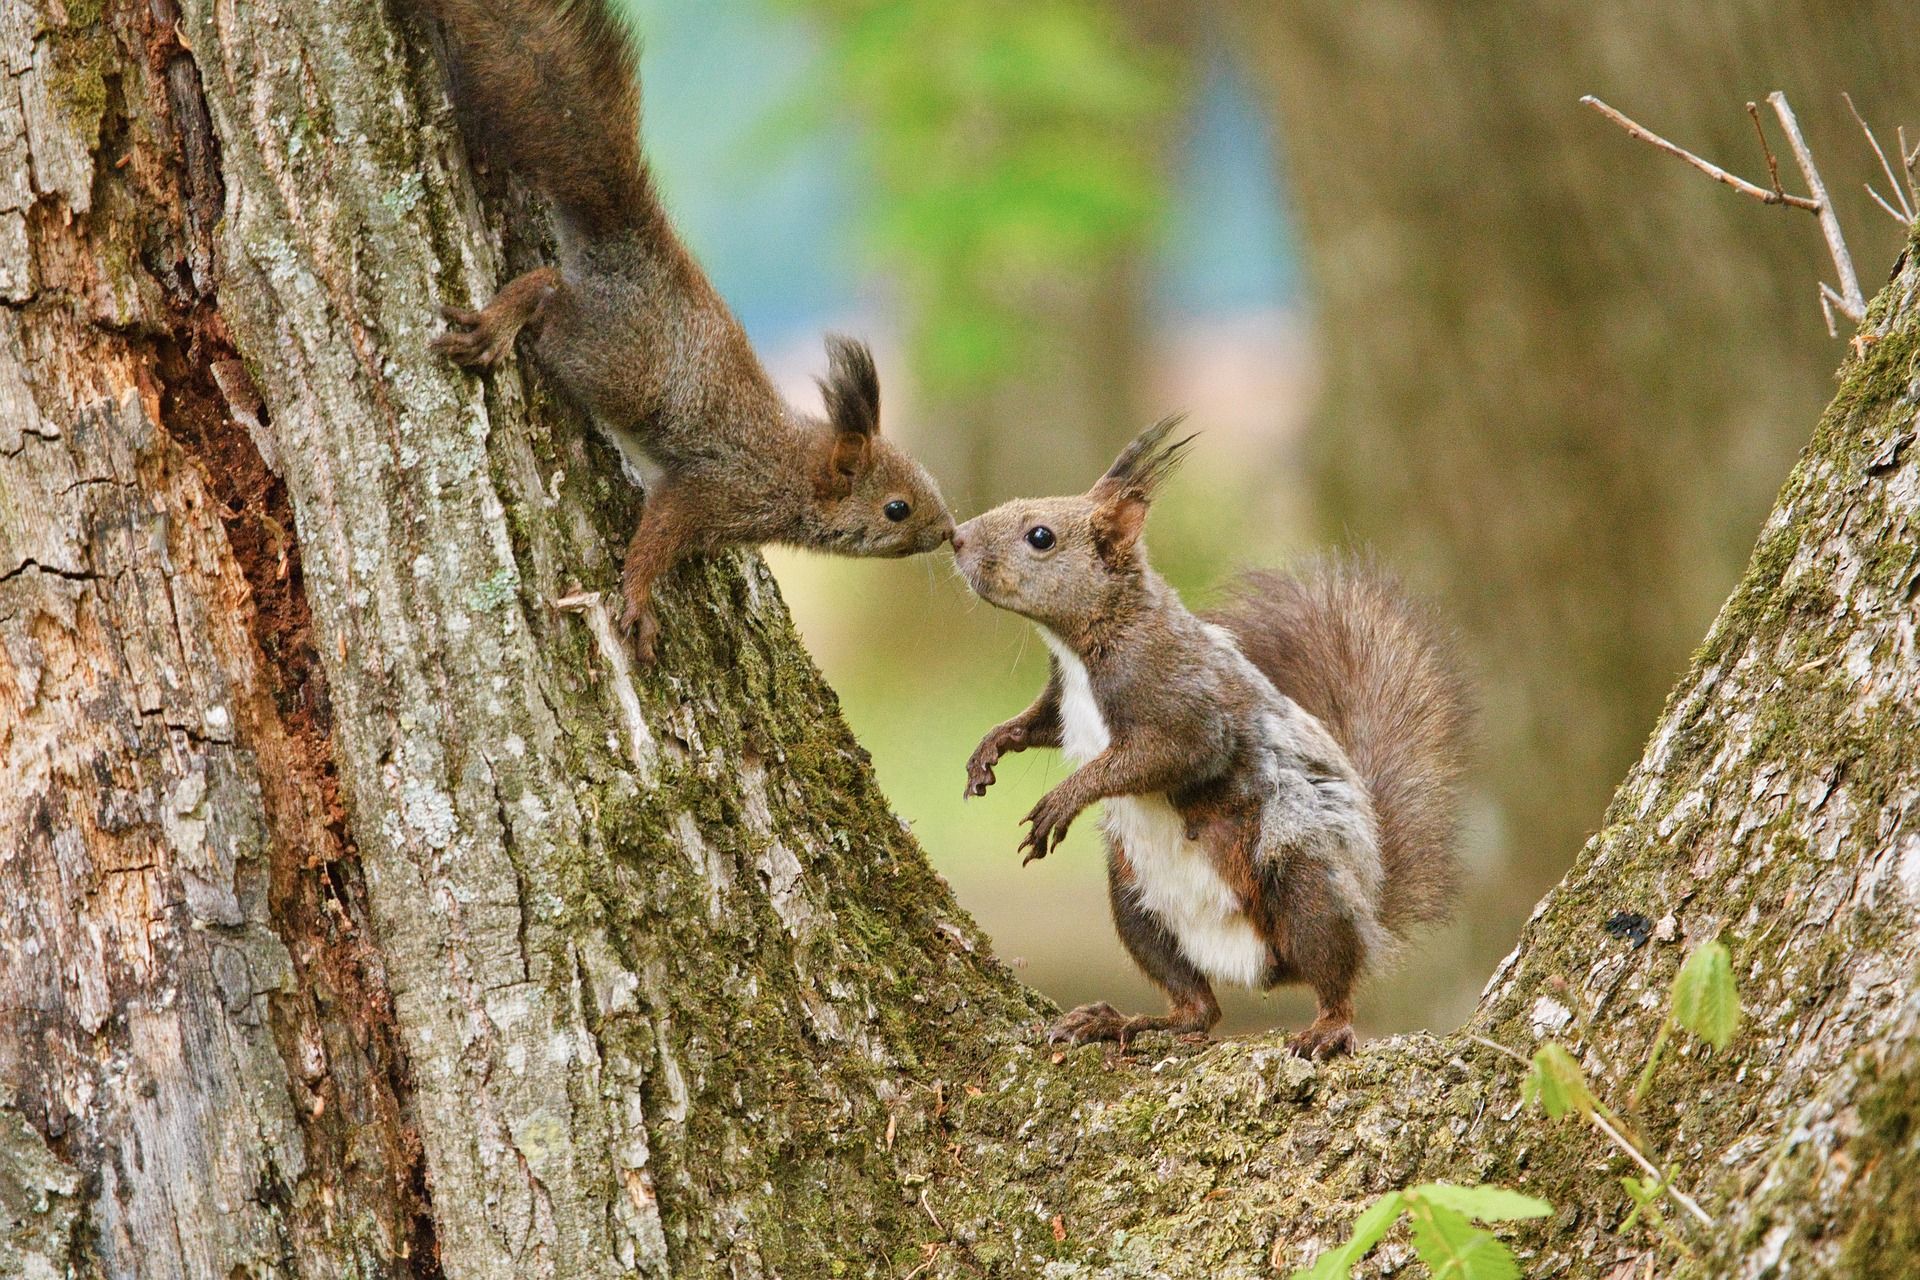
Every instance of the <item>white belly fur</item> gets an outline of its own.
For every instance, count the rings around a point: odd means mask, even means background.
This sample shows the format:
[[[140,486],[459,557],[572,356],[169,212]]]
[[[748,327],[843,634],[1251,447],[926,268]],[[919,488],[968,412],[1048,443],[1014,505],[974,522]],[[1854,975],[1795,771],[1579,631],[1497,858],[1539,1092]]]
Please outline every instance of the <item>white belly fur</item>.
[[[1164,794],[1111,797],[1104,802],[1103,828],[1125,853],[1134,874],[1134,895],[1140,905],[1167,925],[1188,960],[1213,980],[1260,988],[1269,965],[1269,949],[1239,907],[1237,896],[1217,873],[1202,846],[1185,838],[1184,823]],[[1062,679],[1063,752],[1078,766],[1105,750],[1111,737],[1092,691],[1084,663],[1050,631],[1041,630],[1058,663]]]

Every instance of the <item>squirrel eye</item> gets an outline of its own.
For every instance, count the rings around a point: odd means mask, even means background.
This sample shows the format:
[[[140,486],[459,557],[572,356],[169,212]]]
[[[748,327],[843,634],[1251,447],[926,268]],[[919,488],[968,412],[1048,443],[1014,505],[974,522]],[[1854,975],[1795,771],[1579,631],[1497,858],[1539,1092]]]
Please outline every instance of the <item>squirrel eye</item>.
[[[1045,525],[1036,525],[1028,530],[1024,536],[1024,540],[1035,550],[1044,552],[1050,549],[1055,545],[1056,539],[1054,532]]]
[[[883,513],[889,521],[897,523],[906,519],[911,513],[911,506],[904,500],[896,499],[887,503],[883,509]]]

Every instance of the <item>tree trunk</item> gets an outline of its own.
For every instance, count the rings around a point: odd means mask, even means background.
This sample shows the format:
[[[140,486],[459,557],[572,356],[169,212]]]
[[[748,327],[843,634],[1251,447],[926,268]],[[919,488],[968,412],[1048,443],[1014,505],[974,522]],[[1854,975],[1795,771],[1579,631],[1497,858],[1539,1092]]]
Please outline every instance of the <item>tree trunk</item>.
[[[1526,1237],[1532,1274],[1595,1274],[1618,1248],[1612,1173],[1579,1136],[1515,1114],[1515,1074],[1464,1037],[1394,1039],[1328,1068],[1289,1059],[1277,1039],[1052,1055],[1032,1043],[1043,1004],[1002,971],[892,815],[751,556],[686,568],[666,586],[663,664],[636,674],[587,591],[607,588],[634,505],[603,447],[517,367],[476,383],[426,352],[436,305],[484,295],[503,269],[464,163],[429,34],[377,11],[304,0],[106,6],[47,3],[0,14],[19,109],[0,96],[0,145],[31,179],[0,196],[0,873],[11,910],[0,951],[0,1272],[44,1276],[489,1276],[922,1274],[1266,1274],[1334,1236],[1361,1198],[1414,1176],[1493,1177],[1550,1195],[1560,1212]],[[1677,915],[1682,939],[1720,932],[1738,956],[1751,1020],[1728,1055],[1678,1057],[1640,1120],[1725,1225],[1704,1247],[1805,1270],[1849,1247],[1882,1265],[1912,1243],[1919,897],[1914,624],[1920,268],[1903,266],[1746,575],[1599,835],[1492,983],[1473,1029],[1520,1047],[1568,1012],[1596,1077],[1614,1085],[1650,1036],[1679,947],[1629,948],[1600,929],[1613,909]]]
[[[1838,345],[1825,340],[1815,283],[1833,274],[1812,216],[1762,208],[1624,135],[1577,103],[1590,92],[1732,170],[1765,179],[1766,167],[1743,104],[1782,88],[1799,110],[1866,275],[1898,249],[1897,230],[1859,188],[1885,179],[1839,95],[1848,90],[1882,136],[1920,119],[1920,28],[1898,0],[1770,0],[1763,4],[1456,5],[1443,0],[1302,0],[1234,5],[1249,53],[1278,108],[1327,366],[1315,431],[1317,495],[1328,532],[1366,540],[1434,586],[1466,628],[1488,688],[1488,773],[1502,807],[1510,867],[1486,886],[1517,913],[1565,869],[1730,582],[1814,411],[1827,396]],[[1800,190],[1789,154],[1773,131],[1786,183]]]
[[[428,41],[374,9],[292,0],[245,10],[196,1],[176,16],[120,3],[95,13],[7,9],[26,114],[0,115],[6,149],[32,159],[34,185],[11,205],[30,248],[10,255],[0,540],[0,725],[10,924],[1,986],[12,1141],[31,1176],[17,1203],[46,1202],[17,1246],[83,1271],[149,1275],[309,1274],[594,1275],[764,1263],[775,1270],[907,1228],[878,1144],[900,1080],[947,1037],[980,1042],[1038,1007],[996,968],[878,793],[757,563],[740,558],[683,572],[667,587],[667,661],[636,678],[601,606],[559,613],[552,601],[615,582],[617,552],[637,508],[603,449],[508,373],[483,386],[427,352],[439,303],[486,295],[498,275]]]

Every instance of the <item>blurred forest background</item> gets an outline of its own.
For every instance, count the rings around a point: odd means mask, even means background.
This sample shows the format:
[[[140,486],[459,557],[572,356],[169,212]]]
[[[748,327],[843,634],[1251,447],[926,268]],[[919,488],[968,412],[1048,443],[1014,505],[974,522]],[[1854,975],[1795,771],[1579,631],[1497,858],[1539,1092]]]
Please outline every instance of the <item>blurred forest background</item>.
[[[967,0],[624,0],[644,37],[645,137],[675,219],[790,394],[810,399],[825,329],[867,336],[881,355],[886,427],[932,465],[961,519],[1011,496],[1084,490],[1127,437],[1165,411],[1185,408],[1205,435],[1149,525],[1155,562],[1199,606],[1241,565],[1281,563],[1325,545],[1373,547],[1462,630],[1485,704],[1466,832],[1473,879],[1458,925],[1427,940],[1360,1002],[1363,1033],[1456,1025],[1537,899],[1571,862],[1748,554],[1762,516],[1827,397],[1843,347],[1824,332],[1814,289],[1830,268],[1812,217],[1752,203],[1640,144],[1576,104],[1591,92],[1692,150],[1763,182],[1766,170],[1744,104],[1786,90],[1821,161],[1869,295],[1884,280],[1902,235],[1860,189],[1879,169],[1840,97],[1846,90],[1889,147],[1895,124],[1920,126],[1920,24],[1907,3],[1734,0],[1711,4],[1456,5],[1448,0]],[[896,806],[1007,959],[1062,1004],[1098,998],[1150,1008],[1155,998],[1112,936],[1096,824],[1083,819],[1052,859],[1020,869],[1018,819],[1064,768],[1050,752],[1011,757],[989,797],[962,805],[963,762],[984,730],[1023,707],[1045,678],[1045,653],[1026,625],[973,602],[944,556],[866,565],[774,554],[789,602]],[[1228,1031],[1304,1017],[1310,1002],[1287,994],[1230,1000]]]

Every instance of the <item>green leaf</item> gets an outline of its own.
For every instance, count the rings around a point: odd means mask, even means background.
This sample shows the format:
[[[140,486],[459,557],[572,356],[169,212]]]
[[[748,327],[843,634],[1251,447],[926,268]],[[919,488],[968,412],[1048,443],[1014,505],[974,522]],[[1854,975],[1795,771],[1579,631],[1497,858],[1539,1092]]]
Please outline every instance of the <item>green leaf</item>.
[[[1519,1280],[1519,1268],[1509,1249],[1490,1233],[1475,1227],[1462,1214],[1426,1199],[1408,1198],[1414,1249],[1436,1280]]]
[[[1632,1229],[1644,1212],[1650,1217],[1658,1216],[1655,1204],[1663,1189],[1659,1183],[1651,1180],[1645,1180],[1627,1174],[1619,1179],[1624,1189],[1635,1204],[1635,1208],[1615,1230],[1622,1235]]]
[[[1655,1199],[1661,1194],[1663,1189],[1660,1183],[1630,1175],[1624,1175],[1619,1180],[1629,1196],[1638,1204],[1644,1204]]]
[[[1672,991],[1673,1018],[1682,1026],[1718,1049],[1726,1048],[1737,1026],[1741,1012],[1728,948],[1717,940],[1698,947],[1687,959],[1676,976]]]
[[[1523,1100],[1538,1102],[1550,1118],[1558,1119],[1572,1110],[1584,1116],[1592,1113],[1594,1100],[1578,1062],[1558,1043],[1547,1043],[1534,1053],[1529,1075],[1523,1087]]]
[[[1636,1205],[1615,1230],[1621,1236],[1632,1230],[1644,1215],[1651,1225],[1670,1241],[1674,1240],[1659,1206],[1669,1184],[1665,1178],[1659,1179],[1624,1176],[1619,1181]]]
[[[1412,1189],[1408,1195],[1436,1204],[1482,1223],[1546,1217],[1552,1212],[1552,1206],[1547,1202],[1504,1187],[1487,1184],[1466,1187],[1445,1183],[1427,1183]]]
[[[1382,1196],[1356,1218],[1350,1238],[1337,1248],[1321,1254],[1310,1267],[1294,1272],[1290,1280],[1338,1280],[1349,1275],[1352,1269],[1384,1236],[1398,1217],[1406,1200],[1401,1192],[1391,1192]]]

